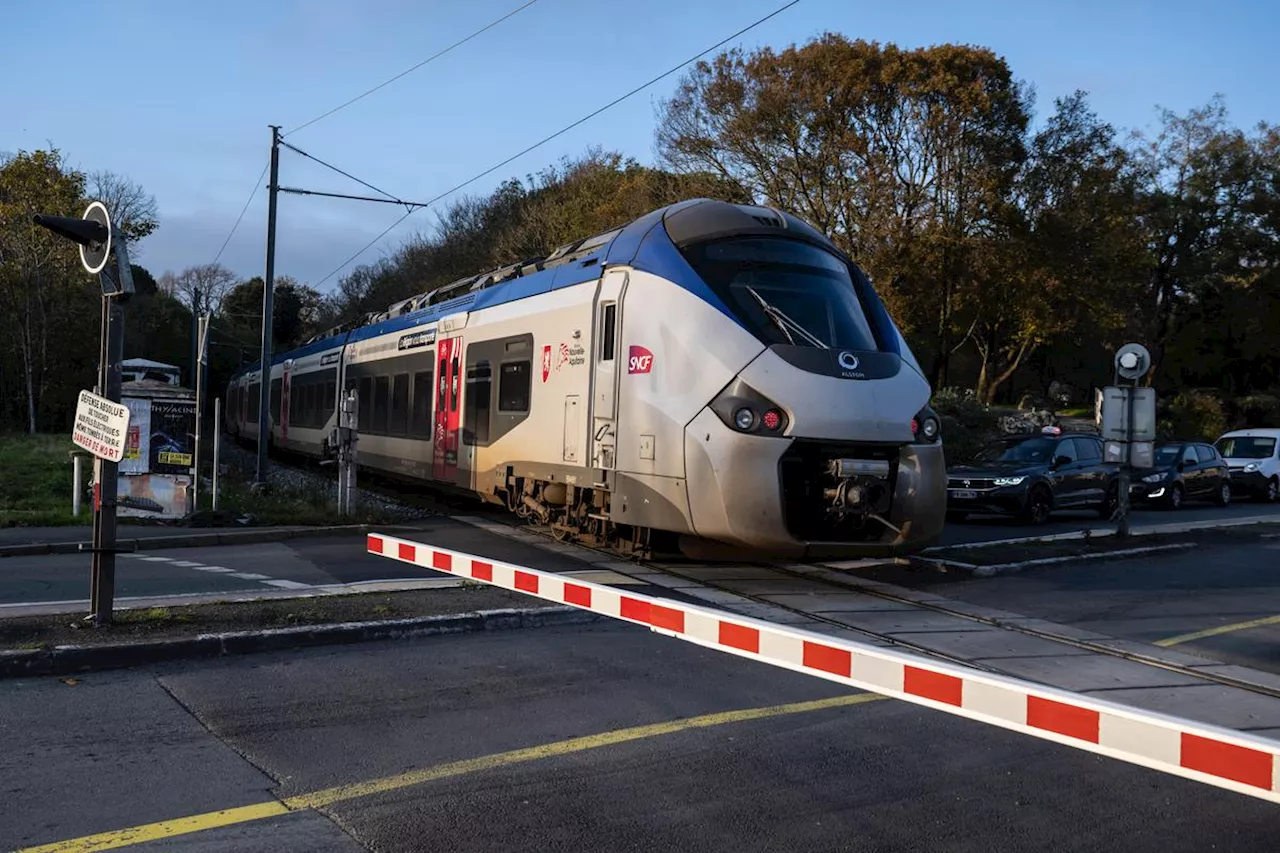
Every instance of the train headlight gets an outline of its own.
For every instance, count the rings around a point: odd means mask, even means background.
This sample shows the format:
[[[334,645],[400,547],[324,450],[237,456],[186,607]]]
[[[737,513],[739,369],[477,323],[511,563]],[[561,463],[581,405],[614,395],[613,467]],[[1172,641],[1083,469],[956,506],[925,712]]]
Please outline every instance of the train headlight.
[[[912,419],[911,426],[913,437],[918,441],[922,441],[926,443],[932,443],[940,439],[940,420],[934,411],[928,405]]]
[[[738,432],[759,435],[784,435],[789,423],[787,416],[782,408],[740,380],[735,380],[712,401],[710,407],[725,425]]]

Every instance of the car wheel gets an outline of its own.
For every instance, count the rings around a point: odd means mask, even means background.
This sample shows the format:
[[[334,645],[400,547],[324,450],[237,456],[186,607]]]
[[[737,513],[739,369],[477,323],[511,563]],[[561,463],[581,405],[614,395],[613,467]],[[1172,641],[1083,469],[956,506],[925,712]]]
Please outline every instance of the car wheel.
[[[1229,505],[1231,500],[1231,488],[1229,482],[1225,481],[1220,484],[1214,500],[1217,505],[1224,507]]]
[[[1280,497],[1280,478],[1272,477],[1268,482],[1267,486],[1264,493],[1263,498],[1266,502],[1276,502]]]
[[[1183,487],[1179,484],[1175,483],[1172,487],[1166,500],[1166,505],[1169,510],[1177,510],[1181,508],[1184,497]]]
[[[1046,523],[1049,519],[1052,507],[1052,496],[1042,485],[1032,489],[1028,497],[1027,502],[1022,512],[1023,521],[1031,525],[1041,525]]]
[[[1104,520],[1110,520],[1114,518],[1118,510],[1119,498],[1118,484],[1113,483],[1107,490],[1103,501],[1098,510],[1100,517]]]

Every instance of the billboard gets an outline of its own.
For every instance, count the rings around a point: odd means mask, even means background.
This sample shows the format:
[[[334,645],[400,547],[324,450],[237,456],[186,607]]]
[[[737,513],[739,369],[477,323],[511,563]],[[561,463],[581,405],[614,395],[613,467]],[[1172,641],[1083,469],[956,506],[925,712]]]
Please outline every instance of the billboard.
[[[194,464],[195,444],[195,400],[170,400],[151,400],[148,458],[150,474],[189,475]]]

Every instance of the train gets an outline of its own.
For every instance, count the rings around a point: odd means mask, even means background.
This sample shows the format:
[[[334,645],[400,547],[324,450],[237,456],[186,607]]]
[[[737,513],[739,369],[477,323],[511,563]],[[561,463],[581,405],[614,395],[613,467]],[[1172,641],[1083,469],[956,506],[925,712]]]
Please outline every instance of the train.
[[[672,547],[687,556],[774,559],[851,559],[905,554],[935,543],[945,520],[947,486],[940,419],[930,407],[930,383],[866,274],[820,230],[783,209],[695,198],[660,208],[619,227],[562,246],[547,255],[465,278],[406,299],[273,357],[268,377],[258,363],[240,370],[228,381],[225,429],[237,440],[256,443],[262,382],[269,381],[268,450],[333,458],[340,399],[355,394],[358,468],[436,491],[461,491],[552,529],[558,538],[643,553]]]

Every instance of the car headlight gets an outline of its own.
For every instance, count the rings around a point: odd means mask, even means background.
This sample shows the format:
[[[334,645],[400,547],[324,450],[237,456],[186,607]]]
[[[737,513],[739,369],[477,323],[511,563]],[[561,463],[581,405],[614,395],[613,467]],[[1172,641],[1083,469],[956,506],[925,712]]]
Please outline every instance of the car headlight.
[[[779,406],[740,380],[736,380],[712,401],[710,408],[729,427],[739,432],[751,434],[779,436],[783,434],[789,422],[787,416]]]
[[[1250,473],[1258,471],[1260,467],[1258,463],[1249,463],[1243,469],[1245,473]]]
[[[1148,475],[1142,478],[1142,482],[1149,483],[1157,483],[1167,478],[1167,472],[1159,472],[1154,474]]]
[[[1017,476],[1015,477],[1009,477],[995,478],[993,482],[996,487],[1009,487],[1016,486],[1022,483],[1027,478],[1024,476]]]

